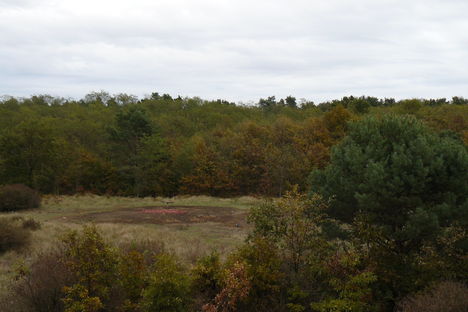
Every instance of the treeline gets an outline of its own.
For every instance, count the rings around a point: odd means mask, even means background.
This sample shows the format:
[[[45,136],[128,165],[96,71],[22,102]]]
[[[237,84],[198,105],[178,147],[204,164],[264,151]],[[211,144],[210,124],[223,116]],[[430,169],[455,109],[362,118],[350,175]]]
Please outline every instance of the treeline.
[[[329,163],[330,148],[341,140],[347,132],[347,123],[367,115],[408,114],[414,115],[436,131],[447,131],[453,136],[468,143],[468,100],[460,97],[445,99],[412,99],[400,101],[370,97],[349,97],[318,104],[304,100],[298,101],[292,96],[277,100],[274,96],[259,100],[257,105],[240,105],[221,100],[207,101],[197,98],[173,98],[169,95],[154,93],[143,100],[127,94],[111,95],[105,92],[94,92],[79,100],[57,98],[44,95],[27,98],[4,97],[0,102],[0,183],[5,184],[23,183],[44,193],[69,194],[80,192],[134,196],[190,194],[206,194],[218,196],[229,196],[245,194],[282,195],[294,185],[299,185],[304,191],[310,171],[315,168],[322,168]]]

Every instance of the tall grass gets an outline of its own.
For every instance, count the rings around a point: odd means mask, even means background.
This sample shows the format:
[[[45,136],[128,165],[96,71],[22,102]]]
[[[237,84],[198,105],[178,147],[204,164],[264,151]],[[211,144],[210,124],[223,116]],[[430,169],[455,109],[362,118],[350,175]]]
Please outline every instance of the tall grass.
[[[0,294],[5,291],[7,281],[13,277],[15,264],[22,262],[30,263],[40,251],[47,250],[56,245],[60,238],[69,230],[80,229],[82,225],[72,221],[71,217],[94,212],[153,206],[197,206],[230,207],[245,211],[262,199],[251,197],[227,198],[216,198],[205,196],[182,196],[171,198],[152,198],[111,197],[91,195],[83,195],[79,196],[44,196],[41,210],[28,210],[23,212],[7,213],[0,213],[0,217],[4,216],[30,218],[41,222],[41,228],[32,233],[31,241],[28,250],[10,251],[0,256]],[[193,263],[198,256],[205,255],[216,249],[220,254],[226,254],[241,244],[247,234],[247,228],[234,228],[215,223],[171,224],[131,224],[103,223],[97,225],[107,240],[112,243],[118,245],[147,240],[163,242],[166,248],[188,263]]]

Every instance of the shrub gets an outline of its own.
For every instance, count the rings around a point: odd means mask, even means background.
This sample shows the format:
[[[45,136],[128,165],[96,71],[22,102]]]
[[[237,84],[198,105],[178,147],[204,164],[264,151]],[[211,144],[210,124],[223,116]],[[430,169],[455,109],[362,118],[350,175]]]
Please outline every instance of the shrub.
[[[144,290],[143,301],[143,307],[148,311],[156,311],[179,312],[188,311],[190,284],[189,278],[183,271],[181,267],[176,261],[173,256],[166,254],[162,254],[156,257],[156,261],[153,270],[148,288]]]
[[[373,297],[373,287],[378,277],[368,268],[358,252],[347,252],[337,254],[329,259],[328,263],[325,265],[324,270],[328,276],[328,283],[330,288],[327,295],[322,299],[311,304],[312,310],[320,312],[343,312],[354,311],[358,312],[365,311],[382,311],[378,308],[378,304]]]
[[[58,249],[39,254],[34,262],[28,267],[23,266],[17,267],[15,281],[11,286],[11,303],[8,311],[18,311],[55,312],[59,312],[63,311],[64,307],[62,299],[64,295],[64,287],[73,282],[73,276],[72,271],[68,270],[63,260],[63,250]]]
[[[125,311],[139,311],[140,303],[142,295],[142,290],[146,288],[148,283],[148,268],[145,263],[144,255],[137,251],[133,250],[126,253],[121,253],[119,261],[119,276],[121,291],[120,290],[121,296],[125,298],[122,305]]]
[[[101,301],[99,297],[94,296],[90,296],[87,288],[80,284],[76,284],[71,287],[65,287],[64,289],[66,296],[63,300],[65,307],[65,312],[95,312],[102,311],[104,306]]]
[[[41,224],[40,222],[33,219],[34,218],[30,218],[28,219],[23,219],[22,222],[22,227],[26,229],[29,229],[33,231],[38,230],[41,228]]]
[[[19,248],[23,247],[29,243],[31,234],[29,230],[22,227],[15,222],[10,219],[5,219],[0,219],[0,254],[1,254],[9,250],[19,249]]]
[[[65,303],[68,309],[72,311],[82,303],[74,301],[77,300],[83,300],[91,304],[95,304],[95,298],[99,299],[99,303],[104,305],[106,309],[110,310],[121,303],[119,296],[116,292],[118,288],[118,251],[106,242],[95,226],[84,226],[82,232],[73,231],[68,233],[62,241],[65,249],[64,257],[66,266],[73,274],[77,282],[68,288]]]
[[[221,284],[222,280],[222,267],[219,254],[213,251],[210,255],[200,258],[191,271],[192,281],[192,296],[194,299],[194,310],[200,311],[202,306],[208,302],[211,302],[220,291],[222,286]]]
[[[165,252],[166,248],[163,241],[147,239],[145,240],[139,241],[123,242],[118,246],[121,251],[125,254],[132,252],[138,252],[144,256],[144,262],[146,266],[151,266],[154,262],[156,257],[161,254]]]
[[[414,295],[408,297],[400,303],[398,311],[403,312],[464,312],[468,311],[468,287],[461,283],[448,281],[446,282],[442,282],[427,290],[418,294]]]
[[[238,309],[239,305],[248,297],[251,289],[251,285],[246,270],[246,265],[242,262],[235,262],[232,266],[225,270],[224,275],[224,287],[216,296],[213,303],[209,303],[203,306],[202,310],[205,312],[228,312],[243,311]]]
[[[21,216],[12,216],[10,219],[11,221],[16,222],[21,225],[24,229],[28,229],[32,231],[39,230],[41,227],[41,223],[38,221],[37,221],[30,217],[27,219]]]
[[[234,254],[234,261],[242,262],[244,266],[246,275],[250,285],[249,291],[244,301],[245,305],[239,305],[240,311],[271,311],[270,307],[280,305],[282,300],[281,293],[286,277],[283,271],[281,271],[282,262],[282,258],[277,247],[268,240],[260,237],[254,237],[250,242],[239,248],[238,252]]]
[[[16,211],[28,209],[37,208],[40,206],[40,197],[38,193],[32,189],[24,185],[20,184],[15,184],[11,185],[5,185],[0,188],[0,212],[12,211]]]

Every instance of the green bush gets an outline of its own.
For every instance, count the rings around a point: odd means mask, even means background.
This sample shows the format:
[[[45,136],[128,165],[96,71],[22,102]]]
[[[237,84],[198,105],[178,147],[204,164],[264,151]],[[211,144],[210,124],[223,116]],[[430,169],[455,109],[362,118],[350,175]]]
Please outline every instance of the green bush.
[[[101,304],[108,310],[113,311],[115,307],[121,305],[121,297],[116,293],[119,286],[118,275],[118,251],[108,243],[104,239],[101,234],[95,226],[84,226],[81,232],[75,231],[69,232],[62,240],[65,249],[64,256],[64,260],[68,269],[73,273],[76,283],[67,288],[64,300],[66,311],[73,311],[81,306],[93,305],[100,306]]]
[[[192,310],[200,311],[203,305],[214,300],[215,296],[222,290],[222,265],[219,254],[215,252],[211,253],[211,254],[199,259],[191,271],[192,281],[192,296],[194,303]]]
[[[124,311],[140,311],[140,302],[142,298],[142,290],[147,287],[149,278],[149,272],[148,267],[145,263],[145,258],[143,254],[135,250],[127,252],[120,251],[118,268],[119,272],[118,274],[120,287],[120,296],[124,299],[122,304]]]
[[[0,254],[1,254],[9,250],[19,249],[19,248],[23,247],[29,243],[31,234],[29,230],[22,227],[15,222],[10,219],[5,219],[0,219]]]
[[[160,254],[156,259],[148,288],[144,290],[143,299],[143,310],[151,311],[183,312],[188,311],[190,287],[190,279],[183,271],[182,267],[177,263],[173,256],[166,254]]]
[[[11,185],[5,185],[0,188],[0,212],[15,211],[36,208],[40,207],[40,196],[37,192],[30,188],[24,185],[20,184],[15,184]]]
[[[144,256],[144,262],[146,266],[151,266],[155,263],[155,258],[166,251],[165,245],[163,241],[150,239],[145,239],[147,240],[124,242],[119,244],[118,248],[123,254],[127,254],[133,252],[138,252]]]

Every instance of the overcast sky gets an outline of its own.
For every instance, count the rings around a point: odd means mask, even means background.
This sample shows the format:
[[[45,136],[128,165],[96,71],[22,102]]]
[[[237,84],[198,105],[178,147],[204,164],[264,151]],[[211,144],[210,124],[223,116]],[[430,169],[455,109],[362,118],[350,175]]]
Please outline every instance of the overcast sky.
[[[142,96],[153,92],[168,93],[174,96],[199,96],[205,99],[221,98],[237,102],[257,101],[261,97],[275,95],[279,98],[289,95],[316,101],[338,98],[347,95],[367,95],[399,98],[468,96],[468,0],[291,0],[286,1],[264,0],[63,0],[57,1],[35,0],[0,0],[0,95],[26,96],[40,94],[79,98],[92,91],[106,90],[112,94],[122,92]]]

